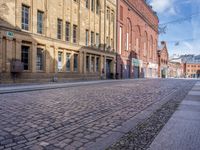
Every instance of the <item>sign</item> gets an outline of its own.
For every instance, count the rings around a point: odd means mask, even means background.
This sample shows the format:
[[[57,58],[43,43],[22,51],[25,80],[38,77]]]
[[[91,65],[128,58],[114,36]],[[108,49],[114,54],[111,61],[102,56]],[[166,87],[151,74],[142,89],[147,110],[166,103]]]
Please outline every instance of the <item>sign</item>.
[[[149,63],[148,67],[154,69],[158,69],[158,64],[150,63]]]
[[[14,37],[14,33],[9,31],[7,31],[6,34],[8,37],[13,38]]]
[[[138,59],[132,58],[132,65],[138,67],[140,66],[140,61]]]
[[[61,70],[62,68],[62,62],[58,62],[58,69]]]

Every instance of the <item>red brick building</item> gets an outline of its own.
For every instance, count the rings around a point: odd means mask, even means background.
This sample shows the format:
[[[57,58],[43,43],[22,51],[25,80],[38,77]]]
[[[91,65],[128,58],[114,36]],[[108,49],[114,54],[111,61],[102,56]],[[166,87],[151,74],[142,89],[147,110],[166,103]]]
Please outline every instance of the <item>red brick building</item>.
[[[119,78],[129,78],[152,77],[157,77],[158,68],[157,59],[157,52],[158,30],[158,23],[159,21],[157,16],[153,10],[148,6],[144,0],[117,0],[118,4],[117,27],[117,66],[116,71]]]
[[[169,56],[167,47],[166,42],[162,41],[160,46],[158,48],[158,77],[166,78],[168,74],[168,66]]]

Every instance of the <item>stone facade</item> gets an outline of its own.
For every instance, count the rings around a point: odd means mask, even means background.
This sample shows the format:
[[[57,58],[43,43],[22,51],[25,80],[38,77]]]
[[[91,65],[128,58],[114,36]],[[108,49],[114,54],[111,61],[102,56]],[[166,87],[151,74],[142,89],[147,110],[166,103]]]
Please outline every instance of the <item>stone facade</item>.
[[[169,56],[167,47],[166,42],[162,41],[160,46],[158,48],[158,77],[165,78],[167,77],[168,73],[168,68]]]
[[[151,77],[157,77],[158,68],[157,57],[157,52],[158,30],[158,17],[146,3],[144,0],[119,0],[117,5],[118,9],[117,22],[117,62],[117,74],[119,78],[130,78]]]
[[[183,67],[182,63],[178,62],[170,61],[168,63],[168,78],[180,78],[184,77]]]
[[[0,2],[0,82],[12,82],[14,77],[16,82],[20,82],[29,81],[29,82],[43,80],[49,81],[53,79],[89,79],[112,78],[115,73],[116,45],[116,0],[33,0],[4,0]],[[23,69],[21,73],[12,73],[12,66],[16,64],[17,60],[22,61],[22,65]]]

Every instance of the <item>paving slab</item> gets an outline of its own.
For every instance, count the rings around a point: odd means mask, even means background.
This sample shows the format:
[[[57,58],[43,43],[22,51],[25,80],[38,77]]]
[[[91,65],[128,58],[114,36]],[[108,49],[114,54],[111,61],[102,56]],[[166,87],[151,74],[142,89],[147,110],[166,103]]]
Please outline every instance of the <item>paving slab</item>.
[[[199,81],[195,86],[188,94],[188,95],[183,101],[176,112],[174,114],[155,139],[150,146],[149,150],[199,150],[200,146],[200,95],[200,91],[193,90],[198,88],[195,88],[200,86],[200,85]]]

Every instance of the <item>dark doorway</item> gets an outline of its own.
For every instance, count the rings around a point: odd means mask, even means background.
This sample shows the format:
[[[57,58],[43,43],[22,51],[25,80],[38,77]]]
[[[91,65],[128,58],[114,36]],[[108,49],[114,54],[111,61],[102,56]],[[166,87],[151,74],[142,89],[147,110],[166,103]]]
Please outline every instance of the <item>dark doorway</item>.
[[[124,65],[124,71],[123,78],[126,79],[130,79],[130,65]]]
[[[107,59],[106,62],[106,77],[107,79],[111,79],[112,78],[111,73],[112,73],[111,70],[111,64],[112,60]]]
[[[135,79],[139,78],[139,67],[135,66],[133,68],[133,75]]]

